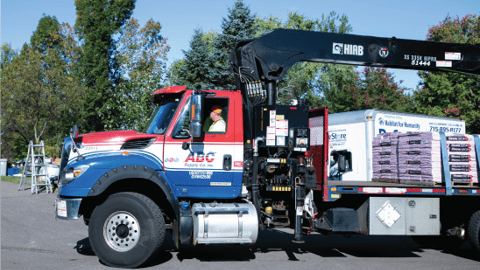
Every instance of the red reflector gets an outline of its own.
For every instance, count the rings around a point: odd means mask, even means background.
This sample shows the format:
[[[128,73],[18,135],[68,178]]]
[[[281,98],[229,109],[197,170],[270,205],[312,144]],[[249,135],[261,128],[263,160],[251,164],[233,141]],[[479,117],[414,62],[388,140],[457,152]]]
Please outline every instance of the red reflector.
[[[433,189],[432,192],[437,193],[445,193],[445,189]]]
[[[421,193],[422,191],[422,189],[407,188],[407,192],[412,192]]]
[[[458,190],[458,193],[465,194],[469,193],[468,192],[468,190]]]
[[[296,110],[298,108],[296,107],[290,107],[291,110]]]

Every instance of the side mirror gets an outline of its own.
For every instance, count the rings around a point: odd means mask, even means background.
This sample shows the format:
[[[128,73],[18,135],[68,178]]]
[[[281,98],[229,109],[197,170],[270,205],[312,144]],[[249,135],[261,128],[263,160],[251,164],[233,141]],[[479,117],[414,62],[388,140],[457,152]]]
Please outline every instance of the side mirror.
[[[72,137],[74,139],[78,137],[78,129],[77,125],[74,125],[72,129],[70,129],[70,137]]]
[[[204,110],[204,95],[201,94],[197,92],[192,95],[191,110],[191,117],[192,117],[190,125],[190,133],[192,137],[192,138],[197,137],[201,137],[202,133],[203,114]]]
[[[346,170],[346,159],[344,155],[339,155],[338,160],[338,168],[339,172],[345,172]]]

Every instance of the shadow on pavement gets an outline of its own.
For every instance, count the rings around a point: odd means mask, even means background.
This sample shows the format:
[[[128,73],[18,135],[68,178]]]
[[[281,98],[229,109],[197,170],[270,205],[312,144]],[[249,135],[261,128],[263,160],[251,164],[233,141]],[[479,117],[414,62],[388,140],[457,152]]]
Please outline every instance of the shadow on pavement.
[[[442,251],[442,253],[449,254],[454,256],[472,260],[475,261],[480,262],[480,260],[479,251],[474,248],[470,243],[466,243],[459,249],[453,250],[446,250]]]
[[[88,237],[81,240],[79,240],[74,248],[75,249],[76,249],[78,253],[82,255],[86,255],[90,256],[95,255],[95,254],[92,249],[89,242],[89,238]]]
[[[173,258],[173,253],[177,252],[176,257],[180,261],[196,259],[202,262],[229,261],[249,261],[257,259],[255,254],[275,252],[285,252],[289,261],[298,261],[297,255],[306,254],[314,254],[320,257],[346,257],[350,256],[362,258],[415,258],[420,257],[424,250],[409,237],[403,236],[372,236],[354,235],[350,237],[345,237],[341,235],[327,235],[313,234],[305,237],[305,244],[298,244],[292,243],[293,233],[270,229],[266,229],[260,233],[256,244],[252,246],[236,245],[208,245],[188,247],[180,250],[176,249],[171,238],[171,233],[167,232],[166,239],[161,252],[148,264],[143,267],[150,267],[163,264]],[[476,261],[480,261],[478,257],[478,252],[467,243],[455,251],[441,251],[444,253]],[[77,242],[77,251],[84,255],[94,255],[87,237]]]

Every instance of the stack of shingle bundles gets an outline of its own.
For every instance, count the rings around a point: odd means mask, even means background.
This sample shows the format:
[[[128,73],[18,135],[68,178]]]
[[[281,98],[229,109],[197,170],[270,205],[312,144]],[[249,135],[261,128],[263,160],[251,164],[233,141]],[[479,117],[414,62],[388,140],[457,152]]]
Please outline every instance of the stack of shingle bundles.
[[[398,137],[401,133],[396,132],[394,133],[387,133],[379,134],[373,139],[372,144],[372,166],[373,176],[372,174],[373,181],[384,182],[398,182],[397,155]]]
[[[438,133],[424,132],[418,132],[414,133],[406,133],[399,138],[398,151],[398,161],[399,179],[401,183],[417,184],[424,185],[433,185],[442,182],[441,151],[440,142],[440,136]]]
[[[452,182],[463,183],[478,183],[477,163],[476,159],[475,150],[475,144],[474,139],[472,135],[465,135],[446,135],[447,146],[449,161],[448,165],[450,170],[451,178]]]

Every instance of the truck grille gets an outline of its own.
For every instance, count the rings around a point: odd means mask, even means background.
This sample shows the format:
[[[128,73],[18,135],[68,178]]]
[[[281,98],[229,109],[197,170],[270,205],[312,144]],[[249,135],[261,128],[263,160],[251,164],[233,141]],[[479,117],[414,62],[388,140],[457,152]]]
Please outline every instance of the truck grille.
[[[148,147],[153,144],[153,143],[155,140],[154,136],[153,138],[148,138],[134,139],[127,141],[121,146],[121,150],[132,149],[143,149]]]

